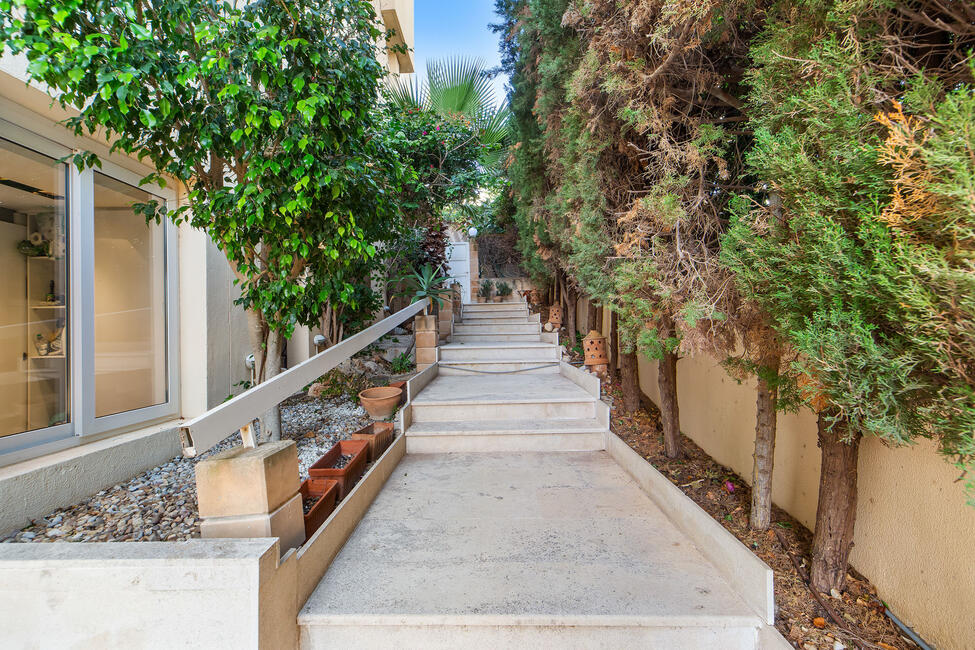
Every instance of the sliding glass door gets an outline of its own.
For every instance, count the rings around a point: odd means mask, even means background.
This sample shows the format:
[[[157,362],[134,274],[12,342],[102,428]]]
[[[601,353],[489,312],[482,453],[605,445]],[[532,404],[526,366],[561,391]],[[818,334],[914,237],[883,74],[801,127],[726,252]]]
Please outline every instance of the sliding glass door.
[[[82,169],[61,161],[71,150],[0,120],[0,396],[0,465],[13,454],[49,443],[64,446],[78,443],[83,436],[102,435],[177,414],[176,391],[175,228],[167,222],[147,224],[134,205],[154,200],[164,205],[176,197],[159,187],[139,188],[139,175],[104,160],[100,170]]]

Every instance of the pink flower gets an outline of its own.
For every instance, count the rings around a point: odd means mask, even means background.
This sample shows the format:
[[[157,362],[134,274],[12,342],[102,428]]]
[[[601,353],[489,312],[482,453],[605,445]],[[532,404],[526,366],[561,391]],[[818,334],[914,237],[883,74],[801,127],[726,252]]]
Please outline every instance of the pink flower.
[[[439,126],[437,126],[434,128],[438,131],[440,130]]]
[[[724,486],[729,493],[733,493],[735,489],[735,487],[733,483],[729,481],[726,481],[724,485]]]
[[[427,133],[428,132],[424,131],[423,130],[422,135],[426,136],[424,135],[427,135]]]

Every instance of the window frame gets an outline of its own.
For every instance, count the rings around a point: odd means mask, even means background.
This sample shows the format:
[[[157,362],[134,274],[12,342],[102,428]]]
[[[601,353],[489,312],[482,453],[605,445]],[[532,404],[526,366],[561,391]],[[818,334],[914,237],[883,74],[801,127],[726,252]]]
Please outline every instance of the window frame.
[[[179,413],[179,272],[178,229],[169,219],[162,223],[165,298],[167,399],[163,403],[95,418],[94,310],[94,168],[80,169],[68,162],[66,168],[69,306],[67,320],[69,330],[68,381],[69,419],[67,423],[0,437],[0,466],[36,457],[176,417]],[[57,160],[78,152],[80,148],[66,145],[0,117],[0,132],[3,138],[23,147]],[[100,173],[154,195],[172,209],[178,205],[178,194],[172,189],[153,184],[140,185],[141,175],[102,157]]]

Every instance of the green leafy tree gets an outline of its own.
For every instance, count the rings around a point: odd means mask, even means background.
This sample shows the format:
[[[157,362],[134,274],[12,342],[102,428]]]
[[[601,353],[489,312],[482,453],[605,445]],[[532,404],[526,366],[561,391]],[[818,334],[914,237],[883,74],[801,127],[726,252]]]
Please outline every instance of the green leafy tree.
[[[375,56],[375,42],[381,37],[370,2],[362,0],[227,3],[214,0],[1,0],[0,27],[4,44],[13,52],[27,54],[30,77],[51,87],[61,105],[78,111],[66,124],[78,134],[108,131],[113,151],[139,156],[157,170],[144,180],[163,183],[172,178],[188,187],[187,202],[167,212],[155,204],[140,206],[148,219],[168,218],[204,229],[226,255],[243,293],[239,302],[247,311],[260,382],[279,372],[282,344],[297,323],[316,323],[326,303],[355,301],[355,277],[336,284],[334,271],[373,257],[376,225],[391,216],[390,173],[399,167],[374,127],[377,86],[384,72]],[[97,158],[88,152],[75,155],[77,165],[99,165]],[[274,413],[265,420],[272,437],[280,435]]]

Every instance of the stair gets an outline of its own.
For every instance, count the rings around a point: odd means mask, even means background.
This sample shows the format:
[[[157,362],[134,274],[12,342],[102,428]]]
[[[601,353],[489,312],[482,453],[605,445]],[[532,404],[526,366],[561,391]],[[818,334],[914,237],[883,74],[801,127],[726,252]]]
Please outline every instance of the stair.
[[[599,400],[598,380],[561,362],[561,353],[523,303],[463,305],[463,320],[453,323],[452,342],[439,348],[439,361],[411,383],[411,400],[401,412],[408,452],[298,615],[301,650],[341,648],[638,648],[751,650],[776,647],[759,640],[764,625],[690,539],[605,451],[609,426],[609,409]]]
[[[604,449],[607,426],[605,408],[594,394],[581,388],[563,375],[560,367],[561,351],[558,345],[541,342],[540,322],[528,319],[527,305],[501,304],[463,305],[464,320],[454,324],[450,343],[439,348],[438,375],[410,402],[410,426],[407,431],[407,453],[451,453],[482,451],[582,451]],[[469,317],[472,313],[480,316],[475,324]]]

